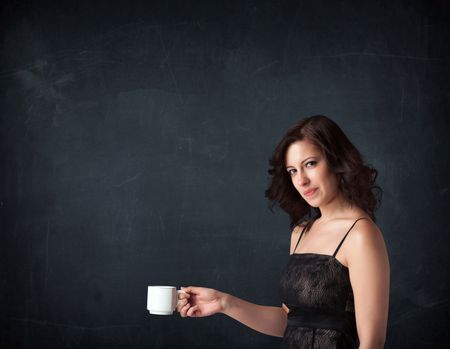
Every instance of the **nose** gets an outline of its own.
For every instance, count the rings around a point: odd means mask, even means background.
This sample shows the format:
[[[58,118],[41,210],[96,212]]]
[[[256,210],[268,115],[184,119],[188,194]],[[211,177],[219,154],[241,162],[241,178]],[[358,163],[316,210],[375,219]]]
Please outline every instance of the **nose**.
[[[301,186],[308,184],[309,180],[304,171],[299,171],[297,177],[298,185]]]

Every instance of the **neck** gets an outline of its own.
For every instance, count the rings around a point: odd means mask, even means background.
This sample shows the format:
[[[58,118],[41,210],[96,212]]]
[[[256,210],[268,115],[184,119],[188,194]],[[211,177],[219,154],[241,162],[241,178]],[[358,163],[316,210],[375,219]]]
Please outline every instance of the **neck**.
[[[350,203],[346,200],[339,194],[327,203],[319,207],[321,214],[320,220],[323,222],[327,222],[333,219],[346,215],[352,207]]]

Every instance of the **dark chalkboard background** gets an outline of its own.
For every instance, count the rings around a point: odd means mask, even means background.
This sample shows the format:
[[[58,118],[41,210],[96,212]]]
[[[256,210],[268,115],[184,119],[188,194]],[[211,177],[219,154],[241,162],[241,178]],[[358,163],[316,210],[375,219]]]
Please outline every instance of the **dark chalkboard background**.
[[[270,213],[263,193],[268,184],[268,158],[285,130],[299,118],[322,113],[335,119],[371,164],[379,169],[379,183],[384,190],[383,204],[377,216],[389,250],[391,265],[391,307],[386,348],[444,348],[449,341],[450,310],[449,255],[450,170],[449,161],[449,6],[447,1],[361,2],[357,1],[299,2],[257,1],[133,3],[122,1],[27,2],[2,1],[1,93],[0,292],[0,347],[5,348],[277,348],[281,339],[262,335],[223,315],[200,319],[150,316],[146,310],[146,286],[151,284],[198,285],[216,288],[259,304],[280,305],[277,282],[288,257],[290,233],[287,216],[280,210]]]

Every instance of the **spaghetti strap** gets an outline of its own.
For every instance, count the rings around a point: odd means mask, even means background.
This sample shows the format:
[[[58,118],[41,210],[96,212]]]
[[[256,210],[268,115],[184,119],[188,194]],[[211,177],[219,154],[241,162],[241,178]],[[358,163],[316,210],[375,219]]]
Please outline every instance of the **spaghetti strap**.
[[[340,248],[348,234],[349,233],[356,223],[357,222],[362,219],[368,219],[365,217],[360,217],[362,218],[358,218],[352,225],[343,238],[337,247],[333,255],[333,257],[335,257]]]
[[[294,254],[300,241],[300,239],[301,239],[304,232],[308,224],[306,224],[303,229],[299,237],[295,247],[292,253],[293,254]]]

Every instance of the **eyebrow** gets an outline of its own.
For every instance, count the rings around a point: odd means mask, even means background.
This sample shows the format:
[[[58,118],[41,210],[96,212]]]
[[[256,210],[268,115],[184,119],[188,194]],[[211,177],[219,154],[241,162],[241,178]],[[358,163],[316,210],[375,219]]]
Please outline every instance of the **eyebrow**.
[[[311,156],[305,159],[300,163],[301,165],[306,161],[313,158],[318,158],[318,156]],[[292,167],[294,166],[288,165],[286,165],[286,168]]]

